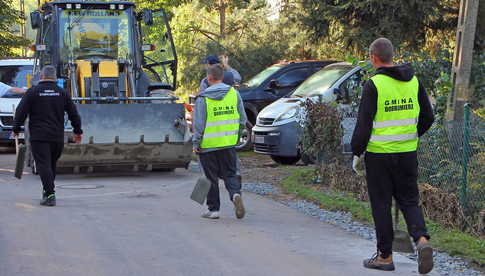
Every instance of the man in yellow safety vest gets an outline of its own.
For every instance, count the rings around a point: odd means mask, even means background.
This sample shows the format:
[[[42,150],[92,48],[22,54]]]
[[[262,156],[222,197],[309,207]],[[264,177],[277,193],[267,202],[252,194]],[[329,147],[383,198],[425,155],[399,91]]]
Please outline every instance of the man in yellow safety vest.
[[[222,179],[230,196],[230,200],[234,203],[236,217],[239,219],[244,218],[245,212],[241,196],[241,179],[237,174],[237,156],[235,147],[239,139],[240,132],[247,120],[242,100],[240,97],[239,92],[232,87],[222,82],[224,74],[223,68],[219,65],[213,65],[207,68],[207,79],[210,86],[198,95],[195,103],[194,112],[194,135],[193,139],[194,151],[199,154],[199,159],[205,175],[210,181],[212,185],[207,197],[208,212],[203,213],[202,217],[206,218],[215,219],[219,218],[220,201],[218,179]]]
[[[393,45],[387,38],[379,38],[370,45],[370,59],[377,72],[364,86],[359,109],[357,124],[352,137],[352,150],[354,155],[353,168],[360,175],[366,175],[367,184],[376,231],[377,243],[377,252],[372,258],[364,260],[364,266],[367,268],[391,271],[395,269],[392,258],[393,228],[391,212],[392,198],[394,197],[404,215],[410,234],[416,244],[418,252],[418,271],[422,274],[430,272],[433,267],[433,251],[428,242],[430,238],[426,228],[422,210],[419,204],[419,193],[417,183],[417,154],[418,138],[430,128],[434,120],[432,108],[423,85],[417,79],[412,68],[408,64],[398,65],[393,65]],[[362,166],[365,157],[365,170]]]

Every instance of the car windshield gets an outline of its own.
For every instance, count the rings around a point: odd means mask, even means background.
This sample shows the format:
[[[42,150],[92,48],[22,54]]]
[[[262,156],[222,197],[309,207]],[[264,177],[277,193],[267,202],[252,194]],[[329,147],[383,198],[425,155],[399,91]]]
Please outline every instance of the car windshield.
[[[129,19],[127,11],[119,10],[110,10],[92,9],[90,10],[62,10],[60,16],[60,26],[59,28],[61,56],[63,62],[67,62],[72,56],[72,60],[81,59],[95,58],[118,59],[127,58],[131,51],[131,33],[128,23]]]
[[[28,87],[28,79],[32,76],[32,72],[33,66],[31,65],[26,65],[20,66],[13,65],[9,66],[0,66],[0,81],[12,87],[19,87],[21,88]],[[22,95],[10,92],[9,92],[2,96],[4,98],[18,98],[22,97]]]
[[[282,65],[274,65],[269,67],[262,71],[246,82],[243,85],[249,88],[253,88],[257,87],[263,82],[270,76],[282,68]]]
[[[344,65],[339,66],[331,66],[323,69],[313,75],[305,81],[296,89],[292,95],[292,97],[309,97],[318,95],[324,92],[332,86],[335,82],[352,69],[352,66]]]

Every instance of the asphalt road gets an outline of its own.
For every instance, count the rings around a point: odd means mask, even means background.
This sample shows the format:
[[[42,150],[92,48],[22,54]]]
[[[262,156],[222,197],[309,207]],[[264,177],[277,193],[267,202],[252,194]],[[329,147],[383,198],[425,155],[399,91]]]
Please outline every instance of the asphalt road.
[[[42,207],[38,205],[41,190],[39,177],[27,174],[20,182],[12,177],[14,155],[10,153],[0,153],[0,203],[0,276],[22,275],[29,276],[87,276],[216,275],[324,275],[329,276],[360,275],[417,275],[416,264],[401,256],[395,255],[396,272],[384,272],[368,270],[362,267],[362,258],[370,256],[374,250],[374,244],[310,217],[301,214],[281,204],[257,195],[245,193],[243,197],[248,212],[245,219],[237,220],[234,216],[232,206],[225,191],[222,195],[222,216],[220,220],[208,220],[199,218],[203,208],[190,200],[189,196],[197,175],[185,170],[168,173],[113,173],[86,175],[60,175],[57,182],[58,207]]]

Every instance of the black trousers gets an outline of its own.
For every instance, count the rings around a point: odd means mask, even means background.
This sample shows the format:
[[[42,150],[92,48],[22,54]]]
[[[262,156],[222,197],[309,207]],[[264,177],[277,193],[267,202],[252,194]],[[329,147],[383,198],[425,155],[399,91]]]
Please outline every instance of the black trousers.
[[[55,185],[54,183],[56,175],[56,164],[62,153],[64,145],[64,143],[57,142],[37,141],[31,141],[31,147],[37,170],[40,176],[42,182],[43,188],[45,195],[55,194]]]
[[[391,210],[393,196],[398,204],[404,216],[409,233],[415,242],[423,236],[429,239],[422,210],[419,204],[419,192],[417,182],[417,177],[418,165],[416,152],[396,153],[389,154],[373,153],[368,152],[365,156],[366,174],[369,195],[376,232],[377,242],[377,247],[384,258],[392,253],[392,245],[394,236],[393,229],[393,223]]]
[[[199,154],[200,161],[205,175],[212,184],[207,197],[207,204],[210,211],[220,211],[220,203],[219,186],[218,182],[219,178],[223,180],[229,193],[230,199],[231,201],[235,193],[241,194],[241,179],[238,175],[238,162],[235,148],[230,148]]]

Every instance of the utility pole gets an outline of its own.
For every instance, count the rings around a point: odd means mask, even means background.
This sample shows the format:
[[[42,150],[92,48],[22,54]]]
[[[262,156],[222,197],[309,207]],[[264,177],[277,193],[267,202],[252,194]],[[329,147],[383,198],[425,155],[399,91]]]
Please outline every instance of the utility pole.
[[[472,92],[470,86],[471,67],[472,63],[474,42],[477,22],[478,9],[479,5],[479,0],[461,0],[456,38],[456,43],[452,67],[452,90],[449,96],[447,105],[446,120],[449,121],[462,121],[463,117],[463,105],[470,99]]]

